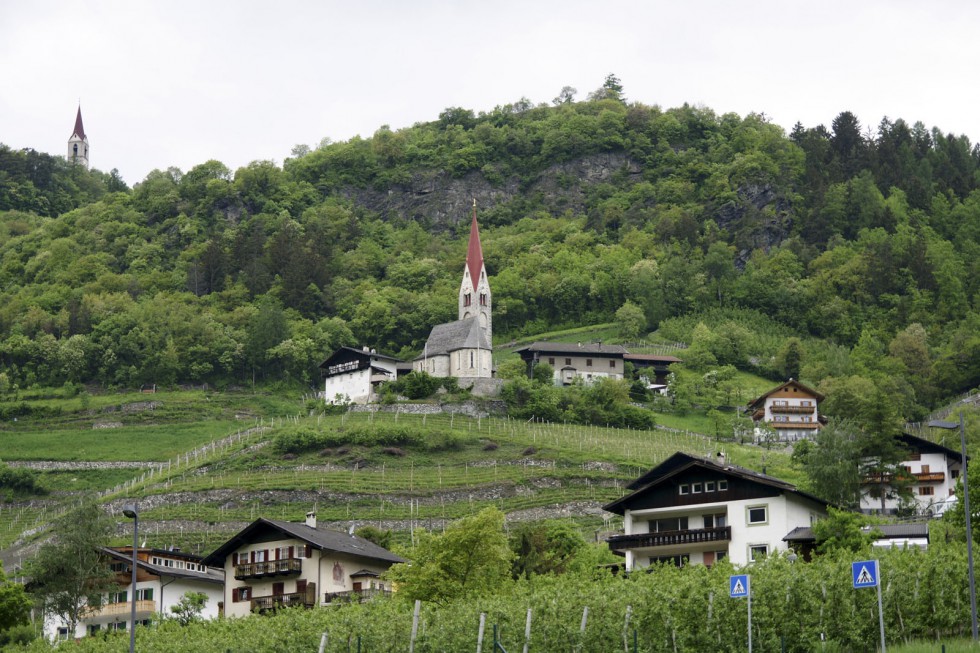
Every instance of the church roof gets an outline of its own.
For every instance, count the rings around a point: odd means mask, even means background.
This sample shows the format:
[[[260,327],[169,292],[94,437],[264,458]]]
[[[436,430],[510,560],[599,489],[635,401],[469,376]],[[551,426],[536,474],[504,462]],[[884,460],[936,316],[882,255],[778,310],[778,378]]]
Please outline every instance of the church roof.
[[[80,139],[85,140],[86,138],[83,125],[82,118],[79,105],[77,112],[73,133],[71,139],[77,135]]]
[[[477,289],[481,271],[483,268],[484,262],[478,226],[477,222],[475,200],[474,205],[471,224],[471,228],[468,246],[466,264],[474,290]]]
[[[415,359],[418,360],[428,356],[447,355],[451,352],[461,349],[491,349],[490,344],[487,340],[484,331],[480,326],[478,316],[434,326],[427,341],[423,355]]]

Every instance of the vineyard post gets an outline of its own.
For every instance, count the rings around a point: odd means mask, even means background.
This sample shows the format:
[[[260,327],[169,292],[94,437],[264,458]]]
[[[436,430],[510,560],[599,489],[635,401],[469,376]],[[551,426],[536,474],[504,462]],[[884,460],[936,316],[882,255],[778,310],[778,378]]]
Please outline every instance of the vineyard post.
[[[523,649],[523,653],[528,653],[529,649],[530,640],[531,632],[531,623],[532,613],[531,608],[528,608],[527,613],[526,619],[525,636],[525,641]]]
[[[326,647],[328,635],[326,631],[322,633],[322,634],[318,650],[318,653],[324,653]]]
[[[416,599],[414,607],[413,619],[410,642],[409,653],[414,653],[415,642],[417,634],[421,601]]]
[[[578,648],[580,650],[584,650],[585,633],[587,622],[589,610],[588,606],[584,606],[583,613],[581,621],[580,630],[581,639],[580,644]]]
[[[480,616],[476,653],[481,653],[485,627],[486,613],[481,613]]]
[[[632,606],[628,605],[626,609],[624,628],[623,632],[624,652],[628,653],[628,639],[629,625],[631,618],[632,610]]]

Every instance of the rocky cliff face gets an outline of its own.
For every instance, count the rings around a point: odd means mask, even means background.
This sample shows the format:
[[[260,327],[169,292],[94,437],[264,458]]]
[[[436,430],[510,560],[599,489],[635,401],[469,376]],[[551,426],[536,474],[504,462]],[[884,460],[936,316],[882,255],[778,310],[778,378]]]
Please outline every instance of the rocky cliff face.
[[[433,231],[452,229],[460,223],[467,224],[474,198],[481,213],[507,206],[523,198],[533,198],[534,202],[557,215],[570,211],[574,214],[586,214],[587,189],[598,184],[621,180],[626,175],[627,183],[641,181],[642,167],[621,151],[593,155],[549,167],[528,184],[514,178],[494,185],[480,172],[476,171],[460,178],[454,178],[442,171],[419,172],[408,184],[394,185],[385,189],[347,187],[342,194],[357,204],[386,218],[416,221]],[[792,222],[792,206],[772,185],[747,185],[737,190],[738,199],[718,207],[711,216],[722,230],[732,234],[739,252],[739,262],[743,264],[754,248],[770,249],[787,238]]]
[[[342,193],[357,204],[383,216],[418,221],[436,230],[443,230],[468,221],[474,198],[481,210],[507,204],[521,196],[539,196],[545,206],[561,211],[582,212],[586,206],[582,187],[609,181],[614,174],[624,170],[629,174],[639,176],[641,169],[623,153],[603,153],[553,166],[545,170],[530,184],[525,185],[515,178],[500,184],[492,184],[479,172],[473,172],[461,178],[454,178],[442,171],[418,173],[409,184],[393,186],[384,190],[348,188]]]

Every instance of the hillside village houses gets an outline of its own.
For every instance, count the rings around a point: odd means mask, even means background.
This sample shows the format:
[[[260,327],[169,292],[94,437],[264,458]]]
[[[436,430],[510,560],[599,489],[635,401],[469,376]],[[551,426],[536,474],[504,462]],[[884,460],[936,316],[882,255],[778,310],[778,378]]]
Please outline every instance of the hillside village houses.
[[[782,480],[729,464],[721,454],[714,460],[678,452],[626,487],[634,492],[604,506],[604,510],[623,516],[625,533],[607,539],[610,549],[625,554],[625,569],[630,571],[663,562],[679,565],[696,564],[713,565],[716,561],[727,558],[736,565],[745,565],[767,555],[788,550],[787,535],[799,527],[807,527],[827,514],[827,503]]]
[[[260,518],[232,537],[204,559],[204,563],[223,569],[225,578],[223,598],[224,614],[229,617],[246,616],[253,612],[291,606],[315,607],[328,604],[339,599],[365,597],[391,591],[390,583],[380,577],[391,565],[405,560],[385,549],[357,535],[317,527],[316,512],[309,512],[303,524]]]
[[[85,612],[72,634],[69,628],[50,614],[46,615],[43,626],[45,636],[50,639],[72,639],[107,631],[128,630],[130,622],[132,606],[131,601],[135,601],[137,623],[145,625],[154,617],[172,615],[171,607],[177,605],[186,592],[204,593],[208,597],[201,615],[205,620],[221,615],[223,595],[224,573],[207,565],[202,557],[173,549],[137,548],[137,580],[135,589],[131,581],[132,547],[101,548],[107,564],[115,574],[116,590],[109,593],[100,609]]]

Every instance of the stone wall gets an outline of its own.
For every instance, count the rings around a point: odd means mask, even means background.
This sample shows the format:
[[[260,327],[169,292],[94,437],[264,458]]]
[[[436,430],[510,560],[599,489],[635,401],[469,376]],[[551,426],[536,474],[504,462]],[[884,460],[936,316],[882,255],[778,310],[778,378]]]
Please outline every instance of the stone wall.
[[[353,412],[398,413],[421,415],[430,414],[457,414],[477,418],[502,415],[506,413],[506,404],[502,401],[467,401],[449,404],[410,403],[384,404],[352,405],[349,410]]]

